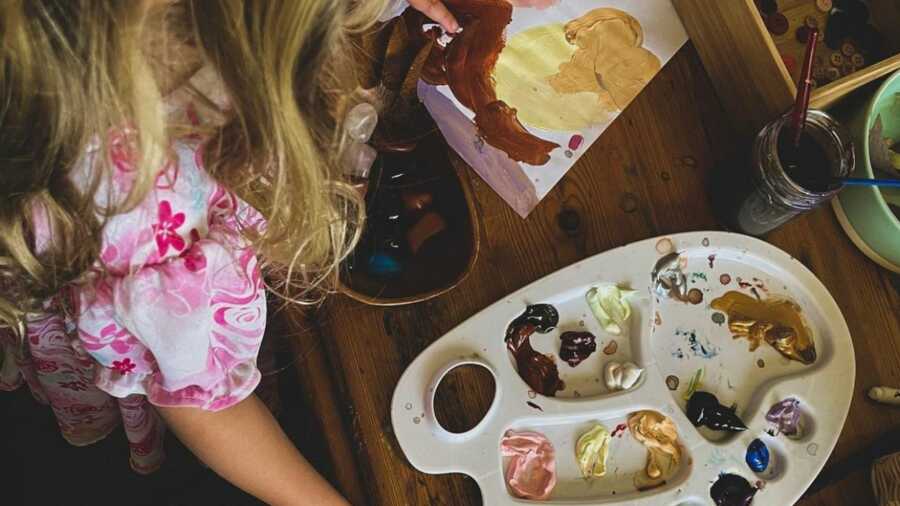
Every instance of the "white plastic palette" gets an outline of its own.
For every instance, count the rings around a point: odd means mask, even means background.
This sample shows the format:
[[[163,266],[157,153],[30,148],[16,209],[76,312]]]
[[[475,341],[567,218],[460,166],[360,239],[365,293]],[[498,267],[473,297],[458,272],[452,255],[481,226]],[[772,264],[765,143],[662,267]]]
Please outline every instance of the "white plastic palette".
[[[835,300],[809,270],[786,253],[758,239],[722,232],[694,232],[646,240],[596,255],[543,278],[488,307],[433,343],[406,369],[395,391],[391,408],[393,427],[400,446],[413,466],[429,474],[461,472],[477,480],[486,505],[529,503],[512,495],[504,482],[505,462],[499,451],[500,439],[507,430],[533,430],[544,434],[555,447],[558,482],[547,504],[711,504],[710,487],[721,473],[735,473],[762,487],[753,500],[755,504],[790,504],[797,500],[823,466],[838,438],[849,408],[855,375],[855,359],[849,331]],[[750,353],[747,339],[734,339],[726,326],[713,321],[708,302],[732,289],[767,297],[788,297],[799,304],[813,336],[818,357],[812,366],[788,360],[766,343]],[[574,442],[596,421],[612,430],[633,412],[647,408],[670,416],[677,426],[684,457],[659,488],[640,488],[648,451],[626,431],[611,440],[606,477],[584,480],[575,461]],[[550,303],[561,313],[557,330],[531,336],[532,346],[541,353],[559,354],[559,335],[566,330],[587,330],[597,337],[597,351],[574,368],[555,358],[566,388],[550,398],[533,393],[518,374],[504,341],[507,325],[530,304]],[[444,375],[463,364],[478,364],[492,372],[497,386],[494,399],[484,418],[468,432],[456,434],[443,429],[434,417],[434,392]],[[723,405],[734,405],[749,429],[740,433],[724,433],[695,428],[685,416],[683,395],[690,378],[700,367],[705,371],[701,389],[715,394]],[[584,293],[601,282],[637,289],[630,300],[633,311],[630,329],[619,337],[605,333],[591,314]],[[703,303],[692,305],[656,296],[651,287],[651,269],[671,246],[678,252],[690,287],[703,291]],[[791,396],[801,401],[805,432],[796,440],[775,433],[764,415],[773,404]],[[646,370],[639,383],[627,392],[608,392],[603,381],[603,366],[610,360],[635,362]],[[771,467],[758,476],[745,463],[746,446],[757,437],[765,442],[774,458]]]

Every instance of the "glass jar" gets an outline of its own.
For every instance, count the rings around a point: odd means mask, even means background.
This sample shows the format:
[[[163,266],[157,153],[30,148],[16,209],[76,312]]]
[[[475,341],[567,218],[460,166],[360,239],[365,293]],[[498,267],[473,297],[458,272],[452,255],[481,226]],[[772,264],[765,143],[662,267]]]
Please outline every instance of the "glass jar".
[[[845,186],[836,177],[846,177],[854,170],[855,158],[853,145],[839,123],[826,113],[818,110],[808,110],[804,134],[822,150],[826,161],[821,168],[821,181],[826,182],[824,186],[812,188],[805,186],[791,177],[779,152],[779,140],[784,145],[785,141],[782,136],[790,135],[790,114],[785,115],[764,127],[755,138],[749,156],[739,156],[736,162],[716,169],[713,174],[712,188],[713,204],[720,219],[730,229],[752,235],[762,235],[784,224],[796,216],[816,208],[832,199]]]

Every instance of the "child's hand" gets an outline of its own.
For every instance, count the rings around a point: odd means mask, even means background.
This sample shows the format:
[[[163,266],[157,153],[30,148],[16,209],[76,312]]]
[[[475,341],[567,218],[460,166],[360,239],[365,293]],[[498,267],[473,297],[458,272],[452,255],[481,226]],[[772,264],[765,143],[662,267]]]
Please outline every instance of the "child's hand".
[[[453,15],[447,8],[441,0],[409,0],[409,5],[421,12],[431,19],[440,24],[447,33],[456,33],[459,29],[459,25],[456,19]]]

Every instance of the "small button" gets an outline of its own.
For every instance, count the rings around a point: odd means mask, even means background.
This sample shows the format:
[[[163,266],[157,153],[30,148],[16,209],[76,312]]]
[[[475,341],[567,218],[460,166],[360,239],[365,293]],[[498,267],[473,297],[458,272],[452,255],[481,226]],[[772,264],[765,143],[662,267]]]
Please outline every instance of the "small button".
[[[833,52],[830,56],[830,62],[832,66],[836,67],[840,67],[844,62],[844,58],[842,54],[838,52]]]
[[[813,68],[812,74],[813,78],[819,81],[825,80],[826,76],[826,68],[822,66],[817,66]]]
[[[832,0],[816,0],[815,3],[817,9],[821,12],[827,13],[832,9],[833,5]]]
[[[776,0],[757,0],[756,3],[759,10],[766,16],[771,15],[777,13],[778,9]]]
[[[826,78],[830,81],[834,81],[840,78],[841,76],[840,72],[837,68],[833,67],[830,67],[826,69]]]
[[[819,24],[819,23],[818,19],[814,16],[810,15],[804,18],[804,24],[809,28],[818,28]]]
[[[851,56],[851,62],[854,66],[858,68],[862,68],[865,64],[865,60],[863,56],[859,53],[856,53]]]
[[[849,57],[856,53],[856,48],[852,43],[848,42],[844,42],[841,46],[841,53],[846,56]]]
[[[779,12],[778,12],[765,18],[765,23],[768,30],[775,35],[782,35],[788,32],[789,27],[789,23],[786,17]]]
[[[855,69],[853,65],[849,60],[845,60],[843,64],[841,65],[840,69],[840,73],[842,76],[846,76],[853,73]]]

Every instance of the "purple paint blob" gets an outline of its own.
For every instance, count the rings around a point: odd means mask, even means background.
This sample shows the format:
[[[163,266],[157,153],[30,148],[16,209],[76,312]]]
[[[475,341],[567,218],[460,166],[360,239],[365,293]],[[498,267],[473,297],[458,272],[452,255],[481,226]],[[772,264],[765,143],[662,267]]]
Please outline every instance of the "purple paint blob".
[[[787,436],[797,436],[800,432],[800,427],[801,413],[799,407],[800,401],[794,398],[786,398],[772,406],[765,416],[766,420],[775,424],[779,432]]]
[[[584,332],[566,331],[559,337],[561,341],[559,355],[560,359],[568,363],[570,367],[575,367],[597,350],[596,337],[588,332]]]

